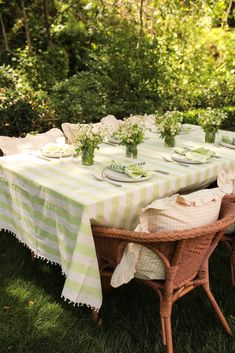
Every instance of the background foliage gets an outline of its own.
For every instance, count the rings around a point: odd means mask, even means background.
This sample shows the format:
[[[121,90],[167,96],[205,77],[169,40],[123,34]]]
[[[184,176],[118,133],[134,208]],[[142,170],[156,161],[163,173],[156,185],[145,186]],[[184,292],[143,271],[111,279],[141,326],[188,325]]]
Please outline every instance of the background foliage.
[[[137,0],[63,0],[0,0],[0,25],[2,34],[0,38],[0,124],[1,134],[16,135],[33,130],[42,130],[65,121],[77,122],[86,121],[98,121],[103,116],[109,113],[121,118],[133,114],[141,114],[176,109],[186,112],[186,119],[192,119],[198,109],[227,107],[230,117],[225,126],[230,128],[235,116],[233,107],[235,99],[235,0]]]

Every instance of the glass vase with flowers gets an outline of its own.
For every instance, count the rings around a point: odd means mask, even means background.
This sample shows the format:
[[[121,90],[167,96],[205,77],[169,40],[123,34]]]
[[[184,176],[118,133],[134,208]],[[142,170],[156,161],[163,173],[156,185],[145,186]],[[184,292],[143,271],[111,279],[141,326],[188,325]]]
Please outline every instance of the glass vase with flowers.
[[[126,157],[133,158],[137,158],[138,154],[138,145],[143,142],[144,139],[145,127],[141,122],[130,119],[125,119],[116,132],[115,135],[120,142],[120,144],[126,146]]]
[[[166,147],[174,147],[175,145],[175,137],[179,132],[181,128],[181,124],[183,120],[183,115],[180,111],[174,110],[172,111],[167,111],[163,114],[161,115],[157,114],[156,119],[156,125],[160,133],[160,138],[164,139],[164,143]]]
[[[86,166],[93,165],[94,161],[94,155],[95,149],[99,149],[99,146],[105,138],[107,133],[106,129],[102,126],[98,127],[98,128],[94,126],[91,124],[77,124],[77,126],[74,139],[73,142],[74,147],[75,145],[75,150],[78,156],[81,152],[82,164]]]
[[[223,121],[227,118],[227,114],[224,112],[218,109],[213,109],[210,107],[199,113],[198,118],[197,120],[199,125],[201,126],[205,133],[205,142],[210,143],[214,143],[215,141],[216,133],[218,132],[219,128]]]

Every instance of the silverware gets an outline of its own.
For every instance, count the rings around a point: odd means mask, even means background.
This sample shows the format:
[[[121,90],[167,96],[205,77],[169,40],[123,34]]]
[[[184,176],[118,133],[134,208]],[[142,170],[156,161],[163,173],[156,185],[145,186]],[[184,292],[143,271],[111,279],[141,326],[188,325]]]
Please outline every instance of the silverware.
[[[184,167],[189,167],[189,165],[183,163],[170,159],[170,156],[169,158],[164,156],[162,158],[166,161],[171,163],[174,162],[177,164],[178,164]]]
[[[155,169],[152,171],[166,175],[169,175],[170,173],[166,171],[157,169]]]
[[[114,181],[109,180],[107,177],[103,176],[99,176],[95,174],[92,174],[92,175],[96,180],[100,181],[104,181],[109,183],[117,187],[122,187],[122,185],[118,183],[117,183]]]

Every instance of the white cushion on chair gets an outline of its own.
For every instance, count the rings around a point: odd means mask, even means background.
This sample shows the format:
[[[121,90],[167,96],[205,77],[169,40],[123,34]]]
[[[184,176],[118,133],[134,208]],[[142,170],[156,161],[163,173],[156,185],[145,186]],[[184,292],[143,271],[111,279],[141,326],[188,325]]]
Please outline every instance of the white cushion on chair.
[[[5,136],[0,136],[0,147],[3,152],[4,155],[8,155],[13,154],[26,152],[30,150],[40,149],[42,146],[50,142],[57,142],[58,138],[62,138],[64,136],[61,130],[56,128],[54,128],[44,133],[34,135],[32,134],[27,134],[26,137],[22,138],[11,137]]]
[[[230,187],[231,187],[231,193],[234,194],[235,194],[235,166],[229,166],[221,171],[218,176],[217,183],[220,188],[224,188],[225,186]],[[233,225],[232,225],[225,230],[225,234],[230,234],[235,233],[235,224]]]
[[[178,230],[197,227],[212,223],[218,219],[222,199],[225,194],[217,188],[212,189],[206,189],[198,191],[185,195],[181,195],[177,194],[170,197],[157,200],[152,203],[142,210],[140,216],[140,224],[143,231],[148,232],[165,231]]]
[[[44,133],[34,134],[27,134],[25,139],[29,142],[34,146],[34,149],[39,149],[41,148],[48,143],[55,143],[59,142],[60,139],[64,137],[64,135],[62,131],[60,129],[56,128],[53,128]]]
[[[121,120],[116,119],[116,117],[112,115],[108,115],[104,117],[101,120],[102,125],[106,128],[111,132],[115,132],[119,127],[122,122]]]
[[[63,123],[62,125],[62,129],[64,133],[67,143],[71,144],[73,143],[78,124],[70,123]],[[95,123],[93,124],[94,128],[99,128],[101,125],[101,123]]]
[[[218,218],[222,199],[225,193],[217,188],[197,191],[187,195],[180,195],[178,194],[155,201],[142,210],[140,216],[140,223],[135,231],[148,232],[160,232],[178,230],[182,230],[190,228],[202,226],[215,222]],[[134,277],[148,279],[165,279],[165,269],[162,260],[151,250],[139,244],[130,243],[126,248],[120,262],[117,266],[112,277],[111,284],[114,288],[128,282]]]

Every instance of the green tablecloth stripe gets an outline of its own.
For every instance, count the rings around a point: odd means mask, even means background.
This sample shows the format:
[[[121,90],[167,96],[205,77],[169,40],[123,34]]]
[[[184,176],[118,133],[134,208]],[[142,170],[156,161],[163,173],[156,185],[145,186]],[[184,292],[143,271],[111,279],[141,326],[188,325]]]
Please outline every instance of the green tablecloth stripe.
[[[13,191],[14,188],[15,192],[13,193],[18,193],[17,197],[18,198],[14,197],[11,193],[11,195],[0,186],[1,192],[1,194],[11,199],[15,202],[13,203],[17,202],[17,198],[23,199],[26,200],[30,200],[33,204],[35,209],[35,205],[43,207],[47,209],[51,209],[53,206],[53,210],[60,216],[65,219],[69,219],[70,224],[78,224],[79,222],[78,218],[82,213],[82,211],[79,205],[76,208],[75,205],[71,211],[71,207],[70,209],[70,213],[66,208],[55,205],[51,200],[47,200],[47,203],[43,198],[36,196],[34,196],[28,192],[26,192],[16,185],[12,183],[11,187]],[[27,204],[25,201],[24,205],[27,206]],[[70,214],[72,210],[74,214]]]
[[[37,176],[36,171],[34,176],[34,180],[29,179],[26,177],[21,175],[13,170],[10,171],[11,175],[15,176],[17,181],[18,180],[21,184],[22,185],[15,185],[16,188],[16,186],[23,190],[28,188],[29,186],[31,187],[31,191],[33,191],[37,194],[38,194],[40,190],[42,192],[47,193],[58,200],[66,201],[69,204],[75,205],[77,208],[79,204],[80,205],[81,209],[83,209],[84,205],[79,203],[78,200],[74,201],[74,200],[67,197],[67,196],[56,191],[55,190],[44,187],[38,184],[35,180]],[[0,165],[0,173],[2,168],[1,163]],[[33,195],[31,194],[31,196],[35,196]]]
[[[21,208],[28,213],[28,217],[32,217],[32,213],[34,218],[38,219],[46,225],[51,227],[53,230],[55,227],[55,220],[53,220],[50,216],[46,217],[43,213],[43,209],[39,211],[32,210],[29,204],[22,202],[22,198],[18,197],[11,197],[11,195],[9,195],[8,202],[9,202],[10,199],[12,202],[12,208],[11,212],[13,212],[15,217],[19,217],[19,209]],[[56,221],[56,227],[66,234],[66,235],[69,239],[74,240],[75,236],[72,231],[65,225],[59,222],[62,221],[57,218]],[[22,213],[20,219],[23,220],[32,230],[36,226],[38,227],[39,223],[38,223],[34,226],[35,221],[29,222],[31,221],[27,218],[27,214],[25,217]],[[4,203],[4,205],[0,200],[0,205],[4,208],[9,208],[8,203]],[[81,220],[82,219],[78,218],[76,220],[76,226],[80,225]],[[1,193],[6,197],[7,197],[7,193]],[[55,234],[54,236],[55,242],[57,237]],[[65,218],[65,219],[67,223],[67,219]],[[45,234],[46,236],[46,231]]]
[[[92,295],[98,298],[100,297],[100,290],[91,286],[85,285],[83,283],[82,288],[82,290],[83,294]],[[77,282],[73,281],[68,278],[66,280],[66,288],[71,289],[75,291],[77,290]]]

